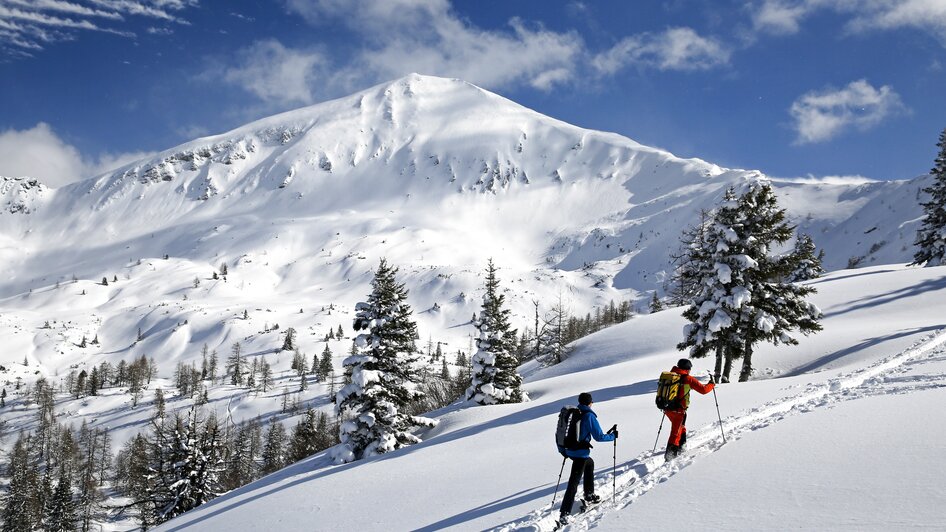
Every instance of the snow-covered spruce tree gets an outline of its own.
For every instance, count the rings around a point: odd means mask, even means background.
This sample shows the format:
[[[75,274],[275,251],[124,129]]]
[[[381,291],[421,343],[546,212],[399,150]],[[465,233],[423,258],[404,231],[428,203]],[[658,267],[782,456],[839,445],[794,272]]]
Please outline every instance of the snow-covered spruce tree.
[[[167,458],[163,470],[154,472],[155,484],[151,491],[151,499],[154,507],[156,522],[163,522],[199,506],[211,500],[220,493],[220,474],[224,469],[221,448],[221,437],[216,419],[212,416],[204,422],[199,421],[196,408],[192,408],[188,413],[186,419],[179,416],[175,419],[175,426],[167,441]]]
[[[785,261],[772,253],[773,247],[787,243],[794,234],[794,227],[786,222],[785,210],[779,207],[771,186],[765,181],[752,183],[749,189],[739,200],[740,209],[744,214],[744,224],[741,230],[748,255],[756,261],[756,266],[748,270],[747,279],[752,298],[741,310],[738,323],[739,335],[743,338],[742,361],[739,382],[747,381],[752,374],[752,357],[754,344],[761,341],[794,345],[799,342],[788,333],[797,330],[806,335],[823,329],[818,322],[822,314],[819,308],[804,298],[816,291],[813,287],[806,286],[785,281],[793,265],[793,261]]]
[[[701,209],[700,214],[700,220],[696,225],[686,228],[681,235],[679,250],[670,255],[673,268],[669,283],[668,296],[670,304],[674,306],[689,305],[702,291],[703,287],[700,267],[707,259],[708,250],[705,245],[706,235],[712,221],[712,213]]]
[[[690,348],[691,356],[698,358],[712,351],[716,353],[716,378],[728,382],[733,359],[744,359],[739,381],[747,381],[751,374],[753,346],[760,341],[794,344],[798,342],[787,333],[796,329],[805,334],[819,330],[820,309],[803,298],[814,292],[813,288],[786,282],[794,262],[772,255],[772,249],[792,238],[793,228],[785,222],[785,211],[779,208],[770,185],[762,180],[751,184],[748,191],[737,199],[733,190],[727,191],[723,204],[714,212],[703,242],[705,254],[698,267],[702,290],[683,315],[691,322],[684,330],[685,340],[678,345],[679,349]]]
[[[69,532],[77,530],[78,515],[76,509],[76,503],[72,491],[73,480],[69,468],[64,464],[60,464],[57,483],[56,487],[48,502],[44,530],[51,532]]]
[[[734,189],[730,188],[726,192],[722,202],[702,223],[698,238],[691,238],[694,232],[684,233],[684,246],[685,262],[681,262],[676,271],[686,271],[690,303],[683,315],[690,323],[684,327],[684,340],[677,345],[679,350],[689,349],[689,355],[694,358],[702,358],[713,352],[716,357],[714,377],[717,382],[727,381],[733,359],[741,345],[734,329],[737,317],[741,308],[751,297],[745,278],[747,269],[755,266],[755,261],[750,258],[741,244],[741,239],[734,228],[743,226],[744,214],[740,212]]]
[[[940,135],[937,145],[940,149],[930,173],[934,180],[932,185],[922,190],[930,196],[930,201],[921,203],[925,214],[922,224],[918,230],[915,243],[919,248],[914,257],[913,265],[937,266],[943,265],[946,258],[946,128]]]
[[[263,475],[271,473],[282,468],[286,465],[286,442],[287,438],[285,429],[281,422],[276,421],[274,416],[271,420],[267,433],[262,453],[262,463],[260,469]]]
[[[664,308],[663,304],[657,295],[657,291],[654,291],[651,300],[649,304],[649,312],[654,313],[662,311]]]
[[[303,415],[301,419],[294,428],[286,446],[286,457],[287,463],[291,463],[304,459],[320,450],[317,444],[319,439],[317,422],[318,424],[318,419],[315,410],[309,407]]]
[[[258,478],[258,466],[254,454],[254,440],[258,438],[259,425],[253,421],[241,424],[234,433],[229,443],[225,469],[221,476],[221,491],[229,491],[249,483]]]
[[[486,290],[478,320],[473,323],[479,334],[476,340],[477,351],[472,358],[472,383],[466,392],[466,399],[471,400],[481,405],[489,404],[522,402],[521,377],[517,371],[517,360],[515,354],[517,343],[517,331],[510,328],[509,317],[510,311],[504,307],[504,295],[500,293],[495,266],[491,258],[487,264]]]
[[[39,470],[40,461],[36,451],[35,441],[30,433],[21,433],[15,442],[9,457],[9,463],[6,469],[6,476],[9,480],[0,516],[2,516],[4,532],[14,532],[26,530],[37,530],[41,528],[42,524],[43,505],[39,503],[40,498],[36,495],[42,488],[41,474]]]
[[[822,260],[824,256],[824,250],[820,250],[818,253],[810,235],[804,234],[799,234],[796,239],[793,251],[782,258],[790,263],[785,266],[791,271],[786,278],[787,282],[799,282],[807,280],[819,278],[824,272],[822,265]]]
[[[346,358],[343,364],[351,373],[351,381],[336,394],[336,407],[338,414],[349,418],[339,426],[340,445],[334,454],[336,462],[343,463],[395,450],[422,441],[410,432],[416,428],[435,426],[436,420],[404,414],[401,409],[424,396],[418,389],[417,365],[420,355],[414,342],[417,337],[416,323],[411,319],[412,310],[407,302],[407,289],[396,280],[397,269],[391,267],[382,259],[372,281],[373,289],[366,302],[357,304],[354,331],[362,331],[355,340],[356,353]]]

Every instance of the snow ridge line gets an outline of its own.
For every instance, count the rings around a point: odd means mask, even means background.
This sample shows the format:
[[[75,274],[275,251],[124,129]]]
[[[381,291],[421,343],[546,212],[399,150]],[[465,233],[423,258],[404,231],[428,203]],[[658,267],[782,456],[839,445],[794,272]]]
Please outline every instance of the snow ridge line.
[[[819,384],[809,384],[803,392],[797,395],[774,400],[752,409],[743,414],[726,418],[723,422],[728,441],[736,441],[746,434],[775,423],[789,416],[828,404],[823,400],[826,396],[839,394],[864,385],[873,379],[946,344],[946,327],[921,339],[899,353],[880,360],[865,368],[841,375]],[[719,450],[723,445],[717,422],[715,422],[689,433],[687,452],[671,462],[664,462],[662,453],[643,452],[619,468],[614,481],[619,489],[615,501],[602,503],[582,514],[574,515],[564,531],[584,531],[592,527],[611,511],[623,509],[657,485],[668,480],[699,458]],[[520,519],[492,529],[499,532],[524,531],[554,531],[557,512],[546,506]],[[610,491],[612,476],[608,471],[597,485],[598,491],[603,495]]]

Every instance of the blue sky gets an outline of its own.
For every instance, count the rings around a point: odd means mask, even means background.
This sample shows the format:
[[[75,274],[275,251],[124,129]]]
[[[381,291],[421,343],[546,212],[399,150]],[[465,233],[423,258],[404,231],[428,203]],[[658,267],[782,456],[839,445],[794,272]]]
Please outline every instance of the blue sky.
[[[584,127],[620,133],[640,142],[730,167],[759,169],[775,177],[863,176],[878,179],[911,178],[931,168],[938,134],[946,127],[946,0],[652,0],[620,1],[277,0],[252,2],[212,0],[0,0],[0,149],[0,175],[31,175],[56,185],[91,175],[118,163],[207,134],[222,132],[263,116],[337,97],[413,72],[465,79],[548,115]]]

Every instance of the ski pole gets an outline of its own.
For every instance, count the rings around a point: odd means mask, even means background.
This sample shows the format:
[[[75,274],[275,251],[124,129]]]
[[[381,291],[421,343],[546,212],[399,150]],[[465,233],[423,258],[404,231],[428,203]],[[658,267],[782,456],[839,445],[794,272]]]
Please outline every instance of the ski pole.
[[[662,425],[666,415],[663,411],[662,416],[660,424],[658,431],[657,437],[655,440],[655,444],[652,452],[656,452],[657,443],[658,443],[661,431],[662,431]]]
[[[723,440],[724,445],[726,440],[720,413],[716,391],[714,384],[713,391],[714,395],[714,399],[716,406],[718,417],[721,433]],[[711,381],[715,383],[713,379],[712,373],[709,373]]]
[[[613,458],[612,477],[613,491],[612,502],[615,503],[616,501],[616,450],[617,436],[613,441]],[[617,432],[617,425],[615,424],[613,429],[616,434]]]
[[[567,456],[563,456],[563,460],[562,465],[556,486],[552,501],[551,506],[554,510],[554,501],[557,495],[557,491],[560,484],[561,479],[564,469],[565,463],[567,459]]]

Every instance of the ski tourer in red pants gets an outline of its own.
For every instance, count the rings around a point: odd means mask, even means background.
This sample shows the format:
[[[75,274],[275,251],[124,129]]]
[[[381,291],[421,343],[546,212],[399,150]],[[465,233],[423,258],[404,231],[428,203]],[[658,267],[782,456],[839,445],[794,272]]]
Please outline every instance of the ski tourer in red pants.
[[[689,403],[690,389],[694,390],[701,394],[706,394],[713,390],[715,384],[711,381],[705,385],[689,374],[693,363],[688,359],[680,359],[677,364],[671,371],[683,376],[683,389],[678,407],[664,410],[664,413],[671,422],[671,430],[664,458],[668,460],[675,458],[681,451],[686,441],[686,429],[685,425]]]

